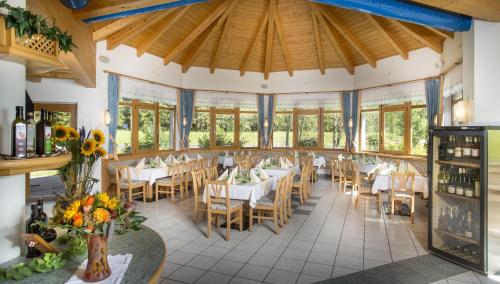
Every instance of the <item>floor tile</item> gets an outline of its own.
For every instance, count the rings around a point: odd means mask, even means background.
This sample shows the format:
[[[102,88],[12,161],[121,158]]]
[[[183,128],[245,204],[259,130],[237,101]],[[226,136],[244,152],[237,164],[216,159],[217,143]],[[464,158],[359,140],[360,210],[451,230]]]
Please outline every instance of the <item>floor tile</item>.
[[[349,274],[354,273],[358,271],[359,271],[359,269],[355,269],[338,266],[334,266],[332,276],[332,278],[334,278]]]
[[[195,283],[204,284],[222,284],[229,283],[229,282],[232,278],[232,276],[224,274],[208,271]]]
[[[329,277],[323,278],[321,277],[304,274],[301,274],[298,279],[296,283],[297,284],[309,284],[319,282],[328,278],[331,278]]]
[[[335,255],[331,254],[328,254],[315,251],[312,251],[309,256],[307,260],[309,262],[323,264],[330,265],[334,265],[335,261]]]
[[[230,249],[218,247],[209,247],[209,248],[202,252],[201,254],[207,256],[218,258],[221,258],[229,252],[231,251]]]
[[[182,265],[177,264],[173,263],[170,263],[166,262],[164,266],[164,268],[160,275],[160,277],[166,278],[170,275],[176,270],[182,266]]]
[[[310,251],[297,249],[291,248],[287,248],[284,252],[282,256],[290,259],[294,259],[303,261],[307,260],[307,259],[309,252]]]
[[[363,258],[350,257],[346,256],[341,256],[339,255],[336,257],[335,266],[339,266],[348,268],[362,270],[363,268]]]
[[[176,251],[167,257],[167,262],[183,265],[190,261],[195,255],[196,254],[186,252]]]
[[[252,252],[245,251],[233,249],[229,253],[224,256],[224,259],[227,259],[232,261],[245,263],[252,257],[254,253]]]
[[[300,273],[295,273],[287,271],[285,271],[277,269],[273,269],[269,274],[265,280],[266,283],[277,284],[284,284],[295,283],[298,278],[299,274]]]
[[[305,261],[304,261],[282,257],[277,262],[274,267],[278,269],[294,272],[300,273],[305,263]]]
[[[302,270],[302,273],[305,274],[322,277],[327,278],[328,278],[332,275],[333,266],[320,264],[316,263],[306,263]]]
[[[228,283],[233,284],[260,284],[261,282],[253,280],[243,278],[235,277]]]
[[[168,279],[179,281],[186,283],[193,283],[201,277],[205,272],[205,270],[194,268],[184,266],[175,271],[173,274],[168,277]]]
[[[187,263],[186,262],[186,266],[188,266],[201,269],[208,270],[212,267],[217,263],[219,259],[202,255],[197,255]]]
[[[271,269],[271,268],[254,265],[250,264],[246,264],[238,273],[236,276],[244,278],[249,279],[260,281],[264,280]]]
[[[255,254],[248,262],[248,263],[261,266],[268,267],[273,267],[279,258],[278,256],[274,256],[261,254]]]
[[[206,244],[192,243],[192,242],[178,249],[180,251],[192,253],[198,254],[202,252],[208,248],[210,246]]]
[[[311,250],[314,244],[315,243],[311,241],[293,240],[292,240],[289,245],[290,248],[293,248],[303,250]]]
[[[211,271],[222,273],[230,275],[235,275],[244,265],[244,263],[234,262],[229,260],[221,259],[217,264],[213,266],[210,270]]]

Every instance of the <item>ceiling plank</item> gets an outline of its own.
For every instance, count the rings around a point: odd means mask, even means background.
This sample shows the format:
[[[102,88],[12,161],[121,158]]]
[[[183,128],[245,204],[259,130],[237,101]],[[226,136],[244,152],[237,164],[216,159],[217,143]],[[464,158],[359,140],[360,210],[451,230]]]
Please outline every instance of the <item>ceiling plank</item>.
[[[256,48],[258,41],[258,40],[261,36],[264,30],[268,23],[269,17],[269,10],[267,10],[263,20],[255,36],[251,46],[250,48],[247,52],[243,62],[240,68],[240,76],[243,76],[247,70],[248,65]]]
[[[27,5],[30,11],[39,14],[48,19],[54,19],[61,30],[71,32],[74,42],[78,47],[67,53],[60,53],[60,57],[63,62],[72,72],[76,77],[75,81],[85,87],[96,88],[96,44],[92,39],[92,32],[87,25],[74,19],[71,11],[64,6],[57,0],[46,0],[42,1],[32,0],[28,0]]]
[[[194,61],[205,46],[208,41],[223,24],[227,18],[229,13],[231,9],[231,7],[230,6],[218,20],[216,24],[212,26],[208,34],[207,34],[196,48],[191,49],[190,53],[188,54],[182,63],[182,72],[184,73],[188,71]]]
[[[134,22],[140,19],[141,15],[135,15],[128,17],[122,18],[111,23],[93,32],[93,39],[94,41],[98,41],[103,40],[112,34],[128,26]]]
[[[210,68],[210,73],[214,73],[217,60],[220,57],[221,47],[224,41],[227,36],[229,27],[234,14],[235,8],[238,2],[238,0],[234,0],[231,4],[227,11],[223,16],[225,19],[224,18],[223,30],[221,35],[218,40],[214,54],[211,61]]]
[[[142,56],[163,34],[170,28],[189,10],[190,6],[186,6],[175,12],[171,15],[162,21],[160,25],[153,30],[150,36],[143,41],[137,48],[137,56]]]
[[[328,24],[321,13],[318,8],[314,4],[312,7],[315,14],[319,22],[326,34],[335,49],[341,60],[344,66],[352,76],[354,73],[354,65],[351,58],[350,58],[340,44],[340,43],[328,26]]]
[[[274,14],[273,18],[274,18],[276,30],[277,30],[278,36],[280,43],[285,62],[289,75],[289,76],[293,76],[293,65],[292,61],[284,33],[282,27],[281,19],[278,13],[277,12],[277,7],[275,6],[272,10]],[[276,5],[276,2],[274,2],[274,5]]]
[[[325,67],[323,53],[323,49],[319,32],[318,21],[313,11],[313,7],[311,6],[315,5],[311,2],[309,2],[310,7],[311,11],[312,21],[313,26],[314,34],[316,49],[318,57],[318,63],[321,74],[324,75],[325,73]]]
[[[430,34],[424,27],[407,23],[394,20],[390,20],[406,31],[411,34],[414,38],[422,43],[431,49],[440,54],[443,52],[442,44],[440,39]]]
[[[404,60],[408,60],[408,51],[391,33],[387,28],[386,26],[381,20],[374,16],[370,14],[366,14],[366,15],[369,20],[376,28],[386,39],[391,45],[399,54]]]
[[[431,31],[433,33],[446,39],[453,39],[454,37],[454,33],[452,32],[445,31],[428,27],[426,28]]]
[[[271,68],[272,58],[273,45],[274,33],[274,14],[275,14],[274,10],[276,6],[276,0],[270,0],[269,12],[269,16],[267,28],[266,49],[265,56],[264,77],[265,80],[269,79],[269,73]]]
[[[219,18],[228,7],[231,1],[226,1],[221,4],[206,18],[185,38],[176,46],[165,55],[164,60],[164,64],[167,64],[188,46],[201,34],[216,20]]]
[[[494,0],[412,0],[412,2],[415,2],[440,9],[449,11],[460,14],[471,16],[478,19],[488,21],[493,21],[497,22],[500,21],[500,1]]]
[[[330,13],[328,13],[324,8],[319,8],[319,11],[323,14],[324,18],[330,22],[347,40],[360,54],[372,67],[376,67],[376,60],[370,53],[365,46],[361,44],[357,38],[337,19]]]
[[[175,10],[172,9],[168,10],[157,12],[151,15],[149,14],[145,15],[138,21],[129,26],[128,27],[113,34],[107,38],[107,49],[111,50],[124,43],[128,40],[133,38],[148,28],[157,23],[161,20],[166,18],[166,17]]]

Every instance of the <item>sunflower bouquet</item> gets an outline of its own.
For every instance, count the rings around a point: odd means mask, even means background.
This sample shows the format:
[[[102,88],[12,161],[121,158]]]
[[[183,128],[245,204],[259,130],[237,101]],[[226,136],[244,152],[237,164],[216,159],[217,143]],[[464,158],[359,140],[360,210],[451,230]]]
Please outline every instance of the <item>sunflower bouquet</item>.
[[[96,166],[99,159],[107,154],[103,146],[105,139],[104,133],[98,129],[88,131],[83,127],[78,130],[62,125],[56,125],[54,128],[55,141],[57,146],[67,152],[71,153],[72,157],[68,164],[60,169],[60,173],[65,189],[63,194],[57,196],[54,208],[54,215],[60,223],[63,219],[64,212],[69,205],[76,201],[81,200],[86,196],[90,195],[95,184],[98,180],[93,177]]]

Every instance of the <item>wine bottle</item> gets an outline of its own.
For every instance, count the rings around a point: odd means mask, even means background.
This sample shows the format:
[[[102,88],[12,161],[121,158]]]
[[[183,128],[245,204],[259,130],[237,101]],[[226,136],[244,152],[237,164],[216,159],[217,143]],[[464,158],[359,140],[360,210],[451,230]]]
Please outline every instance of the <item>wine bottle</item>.
[[[446,192],[445,175],[445,171],[444,167],[441,167],[438,176],[438,192]]]
[[[48,221],[48,217],[46,213],[44,212],[43,207],[43,200],[42,198],[38,198],[37,203],[37,215],[39,216],[39,220],[45,223],[49,222]]]
[[[51,140],[52,130],[50,125],[47,119],[47,113],[45,109],[41,109],[41,117],[40,121],[36,124],[36,149],[37,155],[43,156],[46,155],[50,155],[52,151],[52,145]]]
[[[12,156],[19,158],[25,158],[27,154],[26,147],[26,142],[27,135],[26,122],[24,119],[23,106],[16,106],[16,116],[12,123],[12,131],[11,135],[12,139]]]
[[[455,143],[455,138],[452,134],[449,139],[449,141],[447,151],[447,160],[451,160],[450,161],[454,159]]]
[[[456,194],[459,195],[464,195],[464,184],[465,179],[464,170],[463,168],[459,168],[458,179],[458,181],[456,185]]]
[[[469,208],[467,211],[466,221],[465,226],[465,230],[464,235],[469,238],[471,238],[473,237],[472,228],[472,210]]]
[[[27,127],[27,156],[31,157],[35,156],[36,152],[36,126],[34,120],[34,116],[32,112],[28,112],[27,115],[26,123]]]
[[[54,114],[52,111],[48,111],[48,121],[51,128],[51,151],[53,154],[56,150],[55,136],[54,131],[54,124],[55,126],[54,119]]]
[[[40,226],[35,224],[38,220],[37,211],[37,204],[33,203],[32,205],[31,203],[31,214],[30,218],[27,223],[26,228],[26,232],[29,234],[39,234],[40,232]],[[41,252],[36,249],[33,242],[28,242],[27,247],[27,252],[26,257],[28,258],[32,258],[37,257],[41,255]]]
[[[479,198],[480,198],[481,192],[480,172],[480,170],[476,170],[475,178],[474,183],[474,197]]]
[[[56,239],[57,235],[56,231],[54,229],[50,228],[51,229],[41,229],[40,234],[41,237],[48,243],[49,243]],[[48,223],[48,217],[46,213],[44,212],[43,207],[43,199],[39,198],[37,201],[37,213],[39,221],[46,223]]]
[[[450,170],[450,180],[447,186],[447,192],[451,194],[455,194],[456,192],[456,176],[454,168],[452,167]]]
[[[454,156],[456,160],[461,160],[462,156],[463,158],[462,151],[462,141],[460,137],[457,137],[455,144],[454,152]]]
[[[479,139],[478,137],[474,137],[473,147],[472,147],[471,151],[471,155],[473,159],[479,159],[480,157],[480,146]]]
[[[463,159],[466,160],[470,159],[471,157],[471,150],[472,148],[470,142],[470,138],[467,136],[465,136],[465,142],[463,148]]]
[[[438,147],[438,159],[443,161],[447,160],[447,149],[445,136],[440,139],[440,143]]]
[[[467,181],[465,184],[464,191],[464,195],[468,197],[474,197],[474,189],[473,178],[471,172],[471,170],[467,170],[467,175],[466,173]]]

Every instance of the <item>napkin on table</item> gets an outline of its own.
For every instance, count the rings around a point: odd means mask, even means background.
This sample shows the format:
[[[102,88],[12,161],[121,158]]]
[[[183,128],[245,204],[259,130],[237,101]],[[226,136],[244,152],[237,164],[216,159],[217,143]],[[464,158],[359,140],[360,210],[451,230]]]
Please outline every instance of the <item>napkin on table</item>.
[[[217,179],[219,180],[225,180],[228,176],[228,169],[226,169],[222,175]]]
[[[269,179],[269,176],[260,168],[256,169],[258,170],[260,178],[263,179]]]
[[[289,167],[286,162],[285,163],[281,157],[280,159],[280,165],[281,169],[288,169]]]
[[[271,158],[270,157],[266,159],[265,162],[267,164],[271,164]]]
[[[260,168],[264,166],[264,160],[261,160],[257,165],[256,167]]]
[[[174,157],[172,157],[172,160],[173,164],[179,164],[180,162]]]
[[[383,164],[384,162],[382,159],[377,156],[375,158],[375,163],[378,164]]]
[[[183,154],[184,160],[186,162],[192,161],[191,160],[188,156],[187,154]]]
[[[203,158],[198,152],[197,157],[197,159],[200,160],[204,159]]]
[[[290,167],[293,167],[294,166],[292,162],[287,159],[285,159],[285,163]]]
[[[168,166],[167,165],[163,160],[159,159],[159,167],[162,168],[167,168]]]
[[[261,179],[258,177],[257,176],[252,169],[250,172],[251,182],[257,183],[261,182]]]
[[[136,165],[135,169],[134,169],[137,175],[140,175],[141,171],[144,169],[145,165],[145,158],[144,158]]]
[[[165,159],[165,163],[169,164],[172,163],[173,163],[173,158],[171,154]]]
[[[235,167],[231,172],[228,179],[228,183],[231,184],[235,184],[236,182],[236,176],[238,173],[238,167]]]

